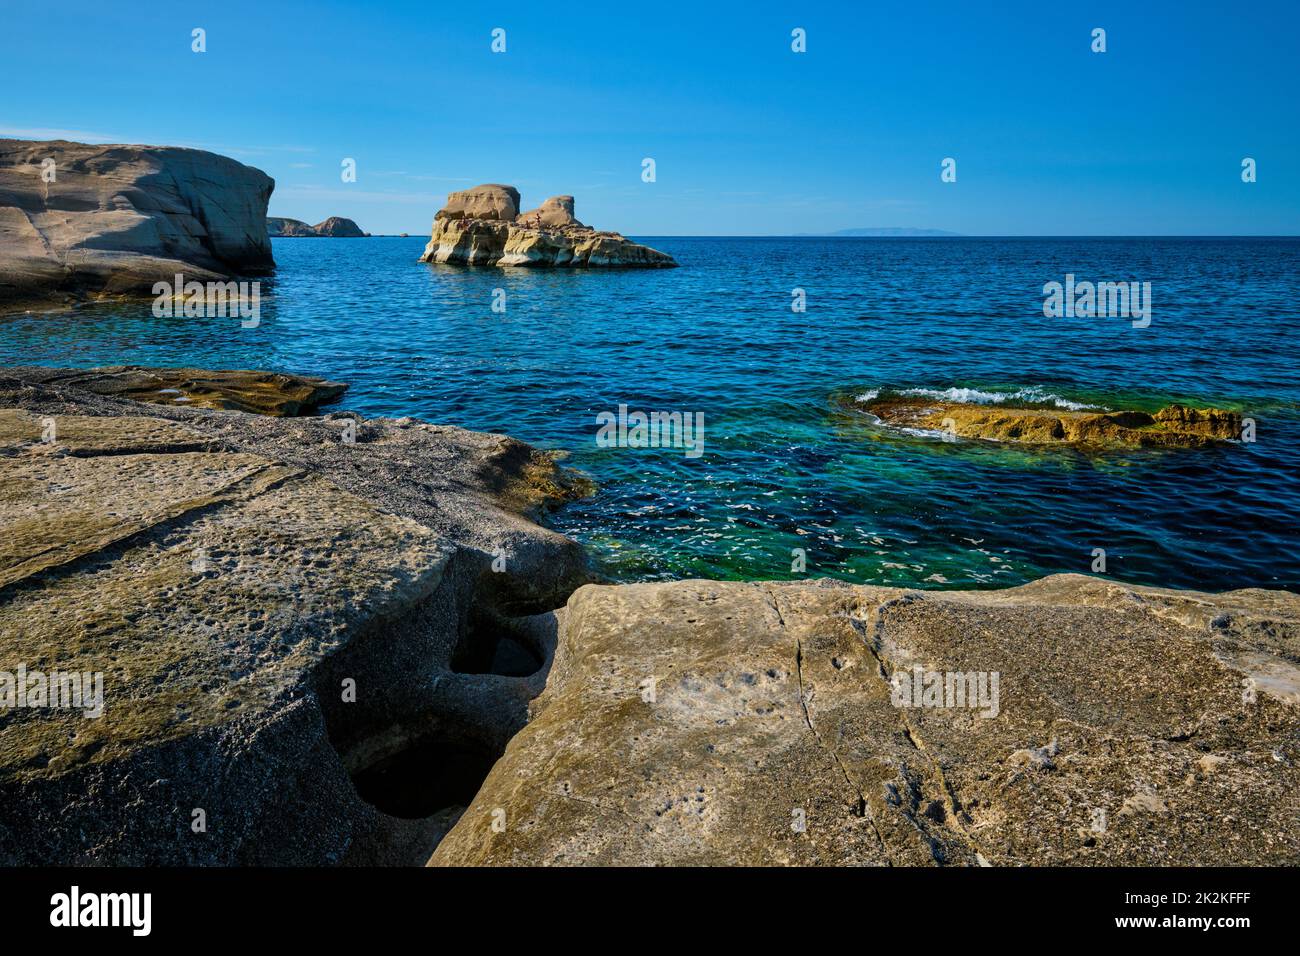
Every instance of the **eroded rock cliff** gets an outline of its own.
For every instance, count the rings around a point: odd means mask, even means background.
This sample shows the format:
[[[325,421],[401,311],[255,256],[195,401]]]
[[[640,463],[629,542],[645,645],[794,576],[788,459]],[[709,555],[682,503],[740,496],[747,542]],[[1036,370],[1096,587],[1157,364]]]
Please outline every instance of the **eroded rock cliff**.
[[[266,228],[266,209],[275,182],[261,171],[213,153],[185,148],[124,145],[95,146],[64,141],[38,142],[0,138],[0,304],[82,296],[149,293],[155,281],[172,281],[179,272],[188,280],[213,281],[239,275],[263,274],[275,267]]]

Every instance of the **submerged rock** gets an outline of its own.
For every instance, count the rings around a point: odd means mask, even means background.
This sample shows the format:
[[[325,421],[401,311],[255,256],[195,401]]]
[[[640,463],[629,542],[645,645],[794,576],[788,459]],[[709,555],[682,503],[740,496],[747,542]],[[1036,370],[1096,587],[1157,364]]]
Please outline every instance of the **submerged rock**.
[[[519,214],[519,193],[513,187],[489,184],[449,195],[447,205],[435,215],[431,238],[420,261],[469,265],[584,267],[676,267],[672,256],[630,241],[619,234],[594,230],[575,219],[573,196],[553,196],[536,209]]]
[[[157,281],[172,282],[177,272],[194,281],[214,281],[244,274],[264,274],[274,268],[265,214],[275,182],[261,171],[213,153],[185,148],[123,145],[95,146],[64,141],[36,142],[0,138],[0,304],[97,295],[148,294]]]
[[[886,394],[865,399],[847,400],[846,405],[876,417],[887,426],[944,433],[956,437],[1031,444],[1066,444],[1109,447],[1201,447],[1224,441],[1240,440],[1244,421],[1238,412],[1215,409],[1194,409],[1174,404],[1153,413],[1141,411],[1097,411],[954,402],[896,394]]]
[[[88,369],[64,369],[37,367],[22,367],[7,370],[7,374],[21,376],[24,381],[118,397],[154,404],[229,410],[276,416],[293,416],[312,412],[321,406],[338,400],[346,390],[347,385],[318,378],[248,370],[209,370],[114,366]]]
[[[532,704],[532,720],[510,743],[471,805],[431,858],[433,865],[936,865],[1285,865],[1300,859],[1300,594],[1254,589],[1214,594],[1126,586],[1077,575],[1059,575],[1005,591],[917,592],[824,581],[773,584],[697,581],[582,588],[553,616],[560,641],[546,689]]]
[[[553,638],[515,618],[555,606],[589,575],[579,546],[529,519],[538,507],[585,491],[547,456],[511,439],[406,420],[366,420],[344,414],[323,418],[275,418],[136,402],[85,388],[70,371],[6,369],[0,375],[0,695],[12,692],[14,674],[102,674],[102,706],[52,707],[35,697],[0,709],[0,864],[289,864],[422,862],[463,808],[542,686]]]
[[[269,217],[267,221],[268,234],[273,238],[310,237],[360,238],[367,236],[353,220],[339,217],[331,217],[313,226],[299,220],[279,217]]]

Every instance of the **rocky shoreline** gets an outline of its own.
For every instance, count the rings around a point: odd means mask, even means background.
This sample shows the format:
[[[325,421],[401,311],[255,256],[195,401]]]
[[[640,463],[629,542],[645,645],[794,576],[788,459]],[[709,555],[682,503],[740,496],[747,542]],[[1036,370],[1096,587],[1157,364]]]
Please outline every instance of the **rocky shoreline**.
[[[430,811],[413,818],[383,811],[394,797],[381,769],[409,752],[468,752],[488,764],[525,720],[527,700],[541,690],[549,637],[529,627],[528,616],[556,606],[590,577],[581,548],[530,519],[540,507],[584,492],[583,482],[557,468],[553,457],[511,439],[406,420],[363,420],[342,412],[320,418],[279,418],[174,405],[143,404],[88,388],[89,373],[9,369],[0,374],[0,497],[7,542],[0,557],[0,640],[6,663],[36,671],[104,671],[104,715],[45,708],[0,711],[0,861],[9,864],[422,863],[479,781],[450,772]]]
[[[367,237],[353,220],[333,216],[314,226],[298,220],[266,216],[275,181],[261,171],[217,154],[190,148],[0,139],[0,277],[0,310],[8,312],[70,305],[84,300],[156,295],[163,286],[169,299],[191,297],[190,288],[205,289],[209,306],[225,308],[232,290],[217,291],[215,285],[274,273],[271,237]],[[553,196],[536,209],[521,213],[519,192],[512,187],[489,184],[449,195],[447,205],[436,213],[430,238],[420,262],[468,265],[594,268],[670,268],[678,265],[670,255],[628,240],[617,232],[594,230],[575,218],[573,196]]]
[[[0,711],[0,863],[85,864],[443,864],[1295,864],[1300,846],[1300,595],[1255,589],[1209,595],[1060,574],[1011,590],[947,592],[856,586],[834,581],[596,585],[579,544],[538,524],[542,510],[592,490],[552,456],[509,438],[405,419],[364,419],[347,412],[287,418],[336,398],[340,384],[286,374],[121,368],[101,370],[0,369],[0,506],[6,543],[0,555],[0,646],[30,669],[104,670],[103,716],[43,707]],[[930,675],[961,674],[983,688],[978,708],[920,693]],[[900,702],[899,689],[916,673],[916,695]]]

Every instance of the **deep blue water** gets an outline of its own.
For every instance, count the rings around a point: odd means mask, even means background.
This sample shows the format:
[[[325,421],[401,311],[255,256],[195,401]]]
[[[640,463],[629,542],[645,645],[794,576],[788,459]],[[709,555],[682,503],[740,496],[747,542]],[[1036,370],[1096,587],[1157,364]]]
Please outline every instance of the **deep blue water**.
[[[552,524],[586,543],[603,571],[621,579],[688,577],[789,578],[794,548],[806,549],[808,574],[925,587],[1003,587],[1056,571],[1090,571],[1094,547],[1107,550],[1108,574],[1126,581],[1211,589],[1252,586],[1300,588],[1300,348],[1300,239],[643,239],[678,258],[679,270],[610,272],[470,269],[418,264],[423,238],[355,240],[275,240],[278,275],[264,286],[261,325],[245,331],[235,319],[154,319],[148,303],[91,305],[69,313],[0,317],[0,360],[51,365],[143,364],[265,368],[328,376],[352,384],[342,407],[373,415],[408,415],[511,435],[572,453],[569,462],[597,480],[599,493],[556,514]],[[835,405],[832,396],[882,388],[970,388],[1100,405],[1153,407],[1172,399],[1238,408],[1258,421],[1258,441],[1201,451],[1086,454],[1059,448],[1038,451],[895,434]],[[1151,327],[1135,330],[1126,318],[1044,318],[1042,285],[1070,273],[1081,279],[1152,282]],[[692,460],[679,449],[598,448],[596,415],[624,403],[638,410],[704,413],[705,454]],[[790,311],[794,288],[806,289],[807,313]],[[495,288],[506,293],[506,313],[491,311]]]

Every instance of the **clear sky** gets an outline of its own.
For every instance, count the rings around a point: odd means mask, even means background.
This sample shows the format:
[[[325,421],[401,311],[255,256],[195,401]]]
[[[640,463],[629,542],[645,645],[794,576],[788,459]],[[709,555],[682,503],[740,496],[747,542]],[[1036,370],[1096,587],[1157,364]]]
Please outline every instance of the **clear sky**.
[[[584,222],[634,235],[765,235],[895,226],[943,229],[970,234],[1300,234],[1300,3],[1295,0],[1125,0],[1121,2],[804,2],[563,4],[531,2],[159,2],[62,0],[57,4],[2,0],[0,135],[197,146],[224,153],[269,172],[277,182],[270,213],[316,222],[331,214],[351,217],[369,232],[423,234],[448,191],[487,181],[516,184],[528,208],[551,194],[572,193]],[[1244,157],[1257,160],[1257,183],[1240,181]],[[356,159],[357,182],[340,182],[342,159]],[[807,31],[807,53],[791,52],[791,30]],[[941,161],[956,159],[957,182],[941,183]],[[194,27],[206,29],[207,53],[191,52]],[[491,31],[506,30],[506,53],[491,52]],[[1095,27],[1106,29],[1106,53],[1090,51]],[[656,182],[641,182],[645,157],[656,160]]]

